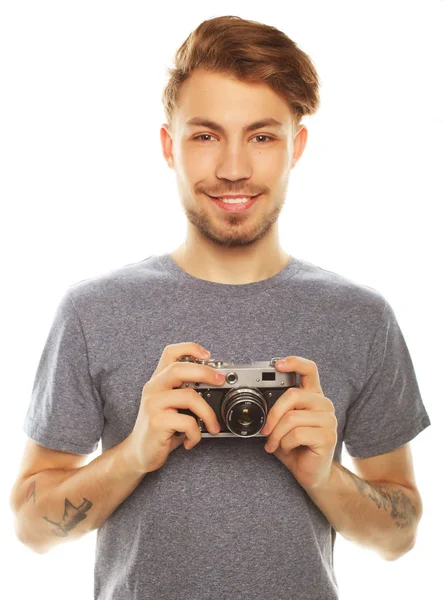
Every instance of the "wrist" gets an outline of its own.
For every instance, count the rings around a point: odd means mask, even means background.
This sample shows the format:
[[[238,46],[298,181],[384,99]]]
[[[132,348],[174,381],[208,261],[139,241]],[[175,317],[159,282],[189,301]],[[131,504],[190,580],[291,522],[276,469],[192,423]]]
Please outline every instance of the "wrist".
[[[303,486],[305,490],[308,494],[314,494],[318,495],[327,493],[331,491],[334,484],[334,480],[337,474],[337,466],[336,461],[333,461],[331,465],[330,469],[328,473],[324,479],[313,485],[309,485]]]
[[[119,444],[119,453],[122,464],[122,467],[125,473],[138,477],[142,477],[148,472],[141,468],[140,468],[133,449],[131,434]]]

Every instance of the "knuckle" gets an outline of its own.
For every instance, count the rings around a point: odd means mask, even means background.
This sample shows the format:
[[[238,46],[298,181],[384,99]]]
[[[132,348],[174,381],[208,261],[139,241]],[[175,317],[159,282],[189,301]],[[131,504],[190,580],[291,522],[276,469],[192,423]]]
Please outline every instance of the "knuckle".
[[[333,423],[337,422],[337,419],[335,414],[333,410],[328,409],[324,411],[323,410],[326,420],[329,422]]]
[[[296,425],[299,420],[299,416],[300,412],[299,410],[292,410],[288,412],[289,417],[291,421],[292,422]]]
[[[162,353],[162,356],[167,357],[168,357],[173,353],[175,345],[171,344],[169,344],[165,346]]]
[[[191,415],[187,415],[187,419],[189,430],[191,436],[195,435],[197,429],[198,432],[199,428],[197,424],[197,420],[196,417]]]
[[[207,410],[208,404],[202,397],[200,393],[195,390],[191,389],[189,390],[190,394],[189,397],[194,409],[195,414],[199,413],[199,417],[203,407],[203,410]]]
[[[167,368],[170,372],[173,378],[174,377],[179,377],[182,371],[183,367],[186,363],[178,362],[179,361],[174,361],[169,364]]]
[[[153,397],[148,387],[144,386],[142,393],[141,402],[141,403],[145,409],[149,407],[152,403],[152,397]]]
[[[152,380],[154,376],[156,373],[154,372],[150,379],[145,382],[142,389],[142,393],[147,396],[152,385]]]
[[[197,390],[189,388],[188,390],[189,394],[190,403],[192,403],[195,408],[201,413],[200,407],[206,412],[210,412],[210,407],[208,403]]]
[[[326,407],[326,411],[327,410],[333,414],[335,414],[335,407],[333,402],[328,398],[324,396],[325,403]]]
[[[199,396],[198,392],[192,388],[183,388],[187,401],[194,404],[197,400],[197,398],[195,397]]]
[[[178,361],[173,361],[168,365],[168,369],[174,371],[179,371],[184,363],[182,363]]]
[[[193,442],[193,445],[199,443],[202,438],[202,434],[195,420],[195,423],[191,429],[190,430],[190,438]]]

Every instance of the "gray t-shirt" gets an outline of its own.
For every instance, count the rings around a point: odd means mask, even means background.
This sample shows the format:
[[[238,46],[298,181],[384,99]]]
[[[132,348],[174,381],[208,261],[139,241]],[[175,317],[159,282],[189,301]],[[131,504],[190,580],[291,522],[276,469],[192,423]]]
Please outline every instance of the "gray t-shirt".
[[[339,428],[334,460],[340,461],[343,441],[351,457],[370,457],[393,450],[412,440],[431,423],[423,403],[409,352],[391,306],[378,291],[295,257],[277,274],[259,282],[237,285],[215,283],[188,275],[167,252],[70,285],[60,302],[39,363],[24,426],[25,433],[39,444],[54,449],[82,454],[95,452],[101,439],[103,452],[124,440],[134,428],[144,384],[151,378],[166,344],[194,341],[209,349],[213,357],[244,364],[289,355],[304,356],[316,362],[324,395],[334,403]],[[97,531],[94,600],[227,600],[247,598],[258,600],[331,600],[339,598],[332,558],[336,532],[295,478],[277,458],[264,450],[265,437],[203,438],[190,452],[179,446],[160,469],[146,475],[138,486]]]

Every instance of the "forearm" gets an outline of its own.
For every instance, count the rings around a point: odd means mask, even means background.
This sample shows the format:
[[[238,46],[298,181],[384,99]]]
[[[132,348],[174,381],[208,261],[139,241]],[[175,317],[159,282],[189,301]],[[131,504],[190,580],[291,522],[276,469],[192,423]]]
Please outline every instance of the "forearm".
[[[36,474],[26,479],[19,488],[17,503],[20,507],[15,516],[17,534],[23,543],[38,553],[45,553],[58,543],[77,539],[89,532],[98,528],[131,493],[138,485],[145,475],[133,471],[125,456],[125,441],[104,452],[88,464],[78,469],[71,470],[49,469]]]
[[[347,539],[376,551],[386,560],[392,560],[398,558],[410,550],[414,543],[417,527],[422,511],[418,504],[416,494],[408,488],[394,483],[370,483],[360,478],[338,462],[334,460],[330,481],[324,488],[306,489],[308,495],[323,513],[333,528]]]

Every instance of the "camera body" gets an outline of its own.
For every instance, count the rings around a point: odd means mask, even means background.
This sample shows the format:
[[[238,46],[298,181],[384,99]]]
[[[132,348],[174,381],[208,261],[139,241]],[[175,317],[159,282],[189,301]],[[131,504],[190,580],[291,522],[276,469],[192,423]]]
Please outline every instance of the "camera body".
[[[213,385],[198,382],[194,383],[184,382],[178,389],[193,387],[210,405],[217,417],[221,430],[217,437],[241,437],[245,438],[254,437],[267,437],[261,431],[265,424],[268,412],[280,396],[290,387],[296,387],[296,372],[280,372],[274,366],[279,357],[273,358],[269,361],[260,361],[244,364],[236,364],[227,361],[215,359],[201,360],[189,355],[183,355],[177,360],[203,364],[214,368],[225,375],[225,382],[221,385]],[[179,409],[178,412],[196,417],[202,437],[216,437],[207,430],[204,421],[188,409]],[[177,431],[174,435],[181,435]]]

